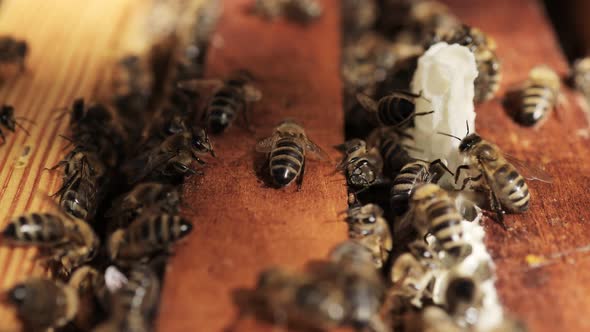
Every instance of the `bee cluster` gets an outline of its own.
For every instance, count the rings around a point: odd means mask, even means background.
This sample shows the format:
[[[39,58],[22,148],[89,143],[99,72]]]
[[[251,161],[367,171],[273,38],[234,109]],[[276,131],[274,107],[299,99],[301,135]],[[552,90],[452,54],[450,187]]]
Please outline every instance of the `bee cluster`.
[[[61,172],[62,186],[52,195],[56,200],[56,212],[33,212],[13,217],[1,232],[2,246],[38,247],[41,259],[53,272],[53,278],[31,278],[11,287],[5,295],[7,302],[13,305],[27,330],[40,331],[51,329],[110,331],[151,331],[159,301],[160,285],[167,259],[176,243],[192,231],[194,224],[179,214],[182,203],[181,186],[187,176],[204,173],[206,155],[216,156],[207,131],[220,133],[250,101],[247,91],[256,94],[257,90],[249,86],[244,75],[226,80],[215,80],[214,93],[202,89],[208,86],[202,78],[204,55],[209,42],[209,36],[218,15],[218,4],[214,1],[200,9],[193,18],[196,23],[187,31],[178,29],[154,39],[147,53],[123,55],[112,69],[108,86],[93,103],[80,97],[69,106],[58,110],[58,118],[68,118],[68,134],[63,136],[69,150],[63,160],[48,170]],[[27,50],[26,43],[6,38],[0,41],[0,61],[23,65]],[[9,130],[14,131],[17,119],[11,106],[6,105],[0,111],[0,123]],[[213,95],[212,101],[199,113],[198,104],[205,93]]]

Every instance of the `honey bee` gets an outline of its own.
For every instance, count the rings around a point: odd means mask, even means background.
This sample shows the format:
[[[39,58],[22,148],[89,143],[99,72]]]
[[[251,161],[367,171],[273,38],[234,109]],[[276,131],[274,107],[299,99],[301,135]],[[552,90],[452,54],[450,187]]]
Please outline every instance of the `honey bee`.
[[[80,148],[74,148],[66,157],[50,170],[63,167],[64,173],[62,186],[53,196],[60,196],[59,205],[68,213],[77,218],[86,220],[90,220],[94,218],[100,199],[99,197],[105,180],[106,171],[106,167],[95,153],[84,150]]]
[[[432,234],[436,239],[439,245],[451,260],[458,260],[462,259],[471,253],[471,247],[463,238],[463,233],[461,222],[463,218],[457,209],[456,205],[449,193],[437,185],[432,183],[418,185],[414,190],[409,200],[410,210],[405,218],[411,219],[415,228],[422,235]]]
[[[415,110],[415,101],[417,98],[421,98],[421,95],[399,90],[401,91],[393,91],[390,95],[382,97],[379,101],[376,102],[368,96],[363,94],[357,94],[357,99],[364,109],[369,112],[376,115],[379,122],[382,126],[390,126],[403,129],[413,126],[413,121],[414,117],[432,114],[434,111],[417,113]]]
[[[99,247],[99,239],[91,227],[84,220],[65,216],[61,217],[50,213],[33,213],[16,217],[10,220],[8,224],[2,232],[3,243],[16,246],[36,246],[47,251],[50,262],[58,264],[60,268],[59,272],[66,276],[75,268],[93,259],[97,254]]]
[[[412,149],[412,147],[402,143],[402,138],[407,136],[394,128],[376,128],[369,136],[367,140],[367,144],[370,148],[375,147],[378,149],[384,162],[384,173],[394,178],[402,168],[407,164],[415,160],[409,155],[408,150]]]
[[[20,128],[29,136],[29,132],[16,121],[18,119],[22,121],[27,121],[33,123],[33,121],[21,117],[17,119],[14,115],[14,107],[10,105],[5,104],[0,107],[0,125],[4,126],[8,130],[15,133],[16,126]],[[4,133],[0,128],[0,136],[2,139],[1,145],[4,145],[6,142],[6,138]]]
[[[280,268],[269,268],[260,273],[254,293],[259,305],[257,309],[267,316],[273,317],[276,323],[287,323],[303,327],[325,329],[325,330],[339,326],[345,320],[345,295],[341,287],[331,281],[316,282],[312,275],[287,270]]]
[[[218,80],[191,80],[178,82],[178,86],[181,90],[196,91],[209,87],[213,87],[215,91],[205,108],[204,113],[209,131],[215,134],[220,134],[230,127],[239,113],[243,115],[246,125],[250,127],[248,114],[250,104],[259,101],[262,97],[262,93],[255,87],[251,83],[253,79],[251,75],[245,71],[241,71],[232,75],[224,81]]]
[[[165,213],[174,214],[178,213],[181,199],[179,190],[175,186],[154,182],[144,182],[138,184],[129,192],[114,201],[112,206],[107,216],[115,217],[119,222],[117,223],[119,227],[123,227],[143,213],[147,208],[157,210]]]
[[[10,36],[0,36],[0,64],[7,65],[17,65],[22,73],[25,69],[25,61],[27,56],[29,52],[29,48],[27,42],[23,40],[19,40],[14,38]]]
[[[504,211],[512,213],[522,213],[528,210],[530,201],[530,193],[524,177],[519,173],[514,165],[518,166],[522,171],[526,172],[526,178],[551,183],[551,177],[543,171],[526,165],[513,157],[503,154],[498,146],[482,138],[476,133],[469,134],[469,128],[467,128],[467,134],[463,139],[449,134],[438,133],[460,140],[459,153],[470,158],[468,164],[459,166],[455,172],[455,183],[458,182],[463,170],[480,172],[476,175],[464,178],[461,190],[465,189],[468,183],[472,183],[472,187],[481,187],[489,194],[489,202],[491,210],[495,212],[497,221],[503,224],[503,215]]]
[[[169,136],[159,144],[133,159],[123,166],[124,173],[128,176],[128,181],[131,185],[144,179],[150,175],[159,174],[166,176],[171,176],[193,174],[197,173],[190,166],[193,160],[201,164],[206,164],[197,156],[206,153],[212,153],[212,147],[207,136],[194,135],[190,132],[180,132],[180,133]]]
[[[347,181],[350,186],[363,188],[361,190],[383,182],[382,174],[383,162],[381,156],[376,148],[368,149],[365,141],[358,139],[353,139],[339,146],[340,149],[344,151],[345,156],[343,160],[337,167],[338,170],[345,170],[347,177]]]
[[[579,91],[588,99],[590,96],[590,57],[585,57],[575,61],[573,67],[571,75],[571,80],[575,88]]]
[[[348,214],[346,221],[349,225],[349,238],[356,240],[368,249],[372,254],[374,263],[376,268],[380,268],[386,263],[392,248],[392,235],[388,224],[383,215],[383,210],[378,206],[374,204],[368,204],[361,207],[352,208],[348,210]]]
[[[422,160],[415,160],[405,165],[394,179],[390,194],[390,201],[393,212],[397,215],[402,215],[407,211],[409,199],[412,194],[415,187],[421,184],[430,183],[437,183],[439,179],[443,176],[445,171],[452,175],[454,175],[440,159],[434,161],[429,163]]]
[[[547,116],[547,114],[557,106],[560,88],[560,79],[556,72],[547,66],[537,66],[530,71],[528,80],[525,85],[520,94],[520,101],[519,108],[515,116],[516,120],[521,124],[525,126],[532,126],[538,123]]]
[[[156,213],[148,210],[131,223],[127,228],[119,229],[110,235],[108,242],[108,249],[111,260],[119,262],[150,258],[151,255],[162,252],[170,251],[173,244],[189,234],[192,230],[192,223],[181,217],[164,213]]]
[[[44,331],[50,328],[56,328],[63,327],[75,317],[78,311],[79,305],[79,300],[76,290],[57,281],[41,278],[31,278],[14,286],[8,290],[6,296],[7,302],[14,306],[17,310],[19,317],[27,328],[33,331]]]
[[[112,294],[110,298],[110,317],[106,322],[100,325],[94,330],[95,332],[120,331],[152,331],[151,323],[155,315],[158,305],[160,290],[160,283],[156,274],[151,268],[141,265],[137,265],[132,267],[128,275],[128,281]]]
[[[275,184],[280,187],[285,187],[291,184],[297,177],[297,182],[298,188],[301,188],[305,169],[305,156],[310,152],[314,154],[321,159],[329,159],[328,155],[319,147],[308,138],[303,128],[298,124],[291,120],[285,120],[276,127],[272,136],[259,141],[256,146],[256,152],[268,153],[269,157],[269,162],[270,174]]]
[[[501,76],[501,64],[496,55],[496,43],[494,39],[486,34],[478,28],[472,27],[465,25],[461,25],[455,29],[451,34],[442,39],[449,43],[456,43],[466,47],[474,54],[479,74],[475,81],[475,102],[479,103],[493,98],[499,87]]]
[[[284,16],[297,22],[308,23],[319,18],[322,14],[322,5],[316,0],[256,0],[254,8],[254,12],[269,19],[274,19],[279,16]]]

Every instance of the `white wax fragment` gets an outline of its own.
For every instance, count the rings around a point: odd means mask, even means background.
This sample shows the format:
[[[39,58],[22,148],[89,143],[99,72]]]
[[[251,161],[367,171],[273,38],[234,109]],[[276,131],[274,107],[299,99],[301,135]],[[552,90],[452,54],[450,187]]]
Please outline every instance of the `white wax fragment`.
[[[111,293],[115,292],[128,282],[128,280],[126,276],[114,266],[110,265],[105,271],[104,280],[105,278],[105,284],[107,288]]]
[[[463,162],[458,152],[459,140],[436,133],[442,132],[463,138],[467,131],[467,122],[471,133],[475,131],[475,116],[473,100],[474,96],[474,81],[478,74],[474,55],[466,47],[456,44],[448,45],[447,43],[441,42],[430,47],[418,61],[418,66],[413,78],[411,86],[413,92],[423,96],[416,101],[416,113],[435,111],[431,114],[415,117],[415,127],[410,132],[414,139],[407,142],[421,151],[411,153],[416,157],[428,160],[442,159],[447,161],[449,167],[452,171]]]

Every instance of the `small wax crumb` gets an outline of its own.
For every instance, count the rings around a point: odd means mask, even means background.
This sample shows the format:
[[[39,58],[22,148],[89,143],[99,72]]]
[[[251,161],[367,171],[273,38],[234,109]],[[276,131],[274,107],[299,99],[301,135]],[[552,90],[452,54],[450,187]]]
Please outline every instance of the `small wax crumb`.
[[[530,254],[525,257],[525,260],[530,267],[536,267],[544,264],[545,262],[546,264],[546,260],[544,257],[536,255]]]

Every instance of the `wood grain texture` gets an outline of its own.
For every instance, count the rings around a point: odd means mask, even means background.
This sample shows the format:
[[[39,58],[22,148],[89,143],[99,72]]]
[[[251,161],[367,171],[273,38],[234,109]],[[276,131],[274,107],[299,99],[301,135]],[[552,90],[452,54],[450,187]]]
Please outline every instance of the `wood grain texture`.
[[[497,284],[501,299],[508,310],[525,320],[532,332],[563,331],[590,331],[590,319],[584,314],[590,310],[590,256],[585,248],[590,242],[590,212],[587,208],[590,196],[587,189],[590,184],[589,142],[586,135],[588,124],[572,93],[565,87],[563,91],[568,102],[557,112],[552,113],[542,127],[529,129],[518,126],[504,113],[500,97],[477,107],[476,128],[483,136],[498,144],[505,152],[537,166],[544,166],[554,179],[552,184],[529,181],[532,198],[530,211],[523,215],[510,215],[505,219],[509,228],[506,232],[490,220],[486,221],[487,243],[497,266],[498,278]],[[502,61],[504,77],[501,92],[523,81],[532,67],[541,64],[548,64],[565,77],[568,67],[542,8],[538,1],[484,0],[470,1],[448,0],[451,9],[465,22],[479,27],[497,40],[499,57]],[[527,255],[536,255],[545,260],[543,267],[535,267],[527,263]]]
[[[224,42],[211,49],[206,66],[207,75],[213,77],[225,75],[236,69],[247,69],[254,75],[256,83],[264,94],[263,100],[254,106],[251,116],[256,134],[249,133],[240,121],[221,136],[213,138],[218,157],[208,168],[204,177],[194,177],[185,186],[185,199],[191,208],[186,210],[187,216],[194,221],[195,227],[187,242],[177,250],[169,265],[165,280],[158,325],[160,331],[221,331],[232,323],[238,312],[233,297],[238,288],[252,288],[261,269],[274,265],[282,265],[300,268],[310,260],[324,258],[333,246],[347,237],[345,222],[338,222],[337,214],[346,208],[346,191],[343,178],[334,172],[334,163],[308,162],[304,183],[299,193],[294,186],[283,189],[273,189],[264,185],[255,174],[260,156],[253,152],[257,139],[268,136],[279,121],[288,118],[300,120],[312,140],[336,157],[335,151],[331,147],[343,140],[343,118],[340,90],[339,67],[339,17],[338,0],[324,1],[326,15],[318,22],[305,27],[282,21],[269,22],[248,13],[252,0],[227,1],[214,39]],[[239,323],[236,331],[261,331],[266,329],[251,318]]]

